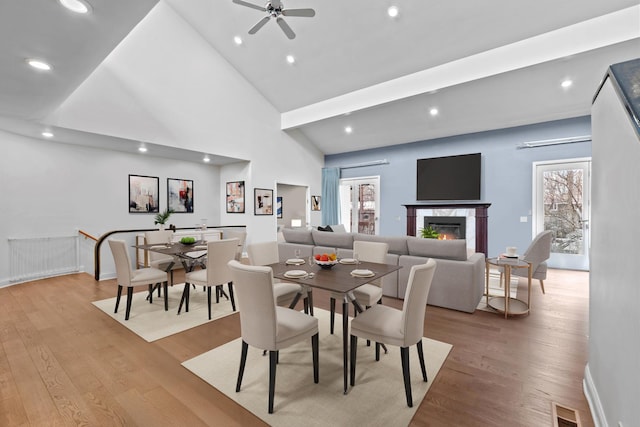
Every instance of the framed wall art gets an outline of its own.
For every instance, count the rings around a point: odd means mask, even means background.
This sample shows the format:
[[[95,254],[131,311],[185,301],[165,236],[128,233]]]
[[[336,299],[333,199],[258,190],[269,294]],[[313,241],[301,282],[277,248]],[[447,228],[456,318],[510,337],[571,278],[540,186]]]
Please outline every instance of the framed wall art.
[[[273,215],[273,189],[266,189],[254,188],[254,215]]]
[[[129,174],[129,213],[159,213],[159,178],[155,177]]]
[[[167,192],[168,208],[172,210],[176,213],[193,213],[194,209],[194,203],[193,180],[188,180],[168,178],[167,181]]]
[[[321,209],[321,196],[311,196],[311,210],[314,211],[320,211]]]
[[[226,182],[226,213],[245,213],[245,181],[236,181],[232,182]]]
[[[283,218],[283,199],[281,196],[277,196],[279,197],[276,197],[276,210],[277,218],[279,219]]]

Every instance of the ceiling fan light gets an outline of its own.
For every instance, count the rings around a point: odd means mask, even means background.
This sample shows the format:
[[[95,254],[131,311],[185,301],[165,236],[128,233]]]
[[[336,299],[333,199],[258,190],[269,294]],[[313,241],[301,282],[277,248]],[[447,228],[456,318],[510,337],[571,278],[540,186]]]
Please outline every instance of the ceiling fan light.
[[[81,14],[87,14],[90,10],[89,6],[86,2],[79,0],[59,0],[60,4],[69,10],[73,12]]]

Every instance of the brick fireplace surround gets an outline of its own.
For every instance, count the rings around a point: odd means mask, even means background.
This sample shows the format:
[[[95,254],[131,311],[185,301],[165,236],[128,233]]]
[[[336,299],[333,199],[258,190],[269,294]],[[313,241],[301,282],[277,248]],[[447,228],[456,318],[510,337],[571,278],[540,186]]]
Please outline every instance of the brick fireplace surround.
[[[451,209],[462,208],[471,209],[475,208],[475,217],[476,221],[475,225],[476,235],[475,242],[476,246],[475,250],[486,255],[488,250],[488,209],[491,203],[475,202],[455,202],[453,203],[444,202],[440,203],[405,204],[407,211],[406,224],[407,222],[407,230],[406,234],[409,236],[416,236],[416,221],[417,211],[421,209]]]

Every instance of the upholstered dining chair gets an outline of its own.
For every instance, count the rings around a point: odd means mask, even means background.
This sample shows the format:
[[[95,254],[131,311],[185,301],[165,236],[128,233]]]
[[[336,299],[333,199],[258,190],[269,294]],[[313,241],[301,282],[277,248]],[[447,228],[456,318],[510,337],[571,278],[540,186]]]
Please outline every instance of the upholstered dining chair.
[[[173,286],[174,281],[173,270],[181,267],[181,264],[174,259],[174,257],[150,250],[147,251],[149,258],[149,264],[150,266],[170,273],[170,284]],[[145,237],[145,244],[156,245],[165,245],[173,240],[174,231],[168,230],[160,230],[156,231],[149,231],[144,233]]]
[[[409,357],[409,347],[415,344],[417,349],[423,380],[428,381],[422,345],[422,340],[424,329],[426,304],[436,266],[436,261],[430,258],[426,263],[412,266],[409,276],[402,310],[378,304],[351,320],[350,345],[350,382],[351,386],[355,385],[357,350],[357,338],[361,337],[376,342],[376,360],[379,360],[379,347],[381,343],[399,346],[401,351],[401,360],[407,405],[413,407],[410,376]]]
[[[277,281],[273,283],[274,289],[274,294],[277,306],[287,306],[291,304],[296,297],[303,296],[304,300],[304,307],[305,313],[309,313],[313,314],[312,308],[309,299],[310,289],[304,289],[301,285],[293,283]],[[248,245],[247,250],[250,264],[256,266],[265,266],[270,264],[279,263],[279,258],[278,243],[275,241],[269,241],[265,242],[261,242]]]
[[[229,298],[231,302],[233,311],[236,311],[236,307],[233,289],[233,284],[230,271],[227,264],[230,260],[234,260],[239,239],[235,239],[215,240],[207,242],[207,257],[206,268],[192,271],[185,274],[185,288],[182,299],[186,301],[186,309],[188,312],[188,300],[190,289],[190,285],[204,286],[207,290],[208,314],[209,320],[211,320],[211,313],[212,287],[216,289],[216,302],[219,302],[220,290],[226,282],[228,288]],[[179,309],[179,313],[182,306],[182,300]]]
[[[124,240],[109,240],[109,245],[113,255],[116,269],[118,287],[118,291],[114,313],[117,313],[121,297],[123,287],[127,287],[127,302],[126,307],[125,320],[129,320],[134,287],[147,285],[149,290],[149,302],[153,303],[152,293],[154,285],[164,284],[164,301],[165,311],[168,311],[167,287],[168,289],[168,273],[157,268],[149,267],[133,270],[131,266],[131,260]]]
[[[239,301],[242,344],[241,357],[236,388],[236,392],[240,392],[249,345],[269,352],[269,379],[268,412],[273,414],[276,372],[276,368],[279,356],[279,351],[311,336],[314,383],[319,383],[319,342],[318,319],[295,310],[275,305],[275,300],[272,269],[270,267],[245,265],[233,259],[229,264]]]
[[[353,253],[358,255],[358,260],[362,261],[378,263],[385,263],[388,250],[388,244],[381,242],[359,241],[354,241],[353,246]],[[353,293],[357,302],[366,308],[370,307],[377,303],[381,303],[383,294],[382,287],[380,279],[355,288]],[[336,299],[343,299],[342,294],[332,293],[330,299],[330,333],[334,334],[335,311]]]
[[[532,279],[539,280],[542,292],[545,294],[544,281],[546,278],[548,267],[546,261],[550,258],[552,239],[552,232],[547,230],[540,233],[535,237],[520,259],[531,264],[532,272]],[[511,276],[528,277],[528,269],[524,268],[512,268],[511,272]],[[500,268],[500,282],[502,283],[504,269]]]
[[[243,230],[237,230],[225,229],[223,235],[225,239],[236,238],[238,239],[238,243],[235,260],[239,261],[241,260],[247,234],[247,232]]]

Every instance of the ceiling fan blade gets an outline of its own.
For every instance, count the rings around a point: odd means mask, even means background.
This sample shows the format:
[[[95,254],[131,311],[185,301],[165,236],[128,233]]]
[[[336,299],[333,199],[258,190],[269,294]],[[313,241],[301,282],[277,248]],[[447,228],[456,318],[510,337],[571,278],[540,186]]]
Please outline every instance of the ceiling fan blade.
[[[285,34],[289,39],[293,39],[295,38],[295,34],[288,24],[282,18],[278,17],[276,21],[281,28]]]
[[[254,34],[268,22],[270,18],[270,16],[267,16],[263,18],[249,30],[248,34]]]
[[[235,3],[241,5],[258,10],[265,12],[266,12],[266,9],[264,7],[260,6],[241,0],[232,0],[234,4]]]
[[[282,15],[286,16],[305,17],[311,17],[315,16],[315,10],[313,9],[287,9],[282,11]]]

